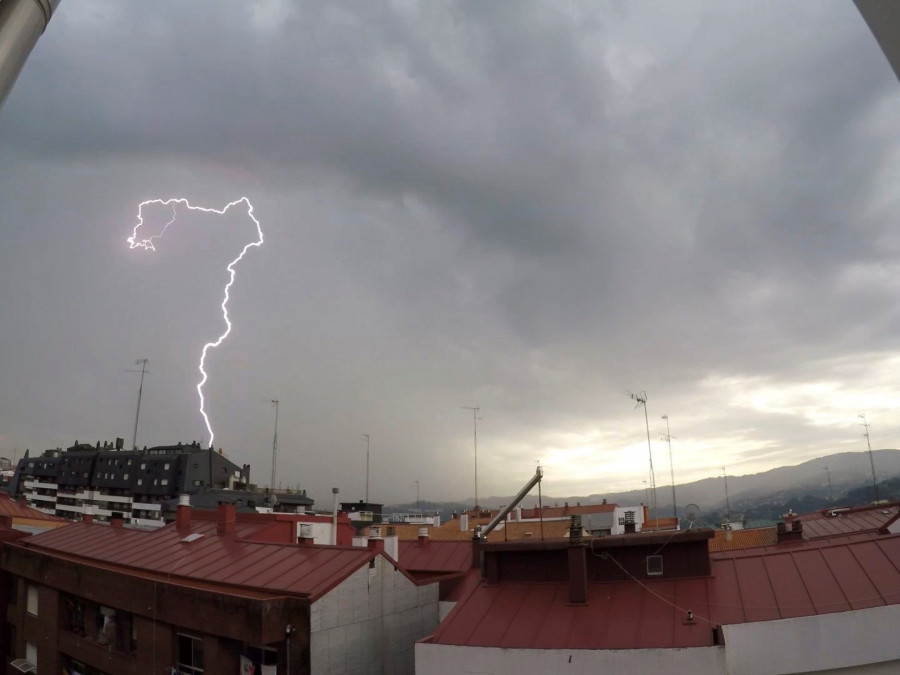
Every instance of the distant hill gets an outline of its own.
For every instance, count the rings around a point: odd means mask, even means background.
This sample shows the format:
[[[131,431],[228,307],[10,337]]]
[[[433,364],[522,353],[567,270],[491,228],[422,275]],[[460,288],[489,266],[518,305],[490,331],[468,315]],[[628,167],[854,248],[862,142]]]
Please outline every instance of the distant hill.
[[[781,505],[796,497],[807,495],[828,500],[829,490],[825,467],[829,467],[835,500],[839,502],[852,489],[865,489],[865,485],[871,486],[871,472],[868,451],[838,453],[807,461],[797,465],[780,467],[759,473],[728,477],[728,489],[732,513],[740,513],[761,504]],[[717,476],[675,486],[680,516],[684,506],[690,503],[698,504],[705,513],[725,511],[725,493],[723,477]],[[599,503],[605,498],[609,503],[636,504],[646,501],[646,492],[641,490],[582,496],[544,496],[543,501],[547,505],[579,502],[585,504]],[[872,452],[879,482],[900,475],[900,449],[881,449]],[[657,498],[660,515],[671,515],[671,485],[658,485]],[[483,498],[481,506],[496,508],[509,503],[513,496]],[[536,502],[536,496],[529,495],[522,504],[529,506]],[[453,508],[457,509],[465,504],[471,509],[472,500],[463,503],[453,502]],[[387,507],[385,511],[409,509],[409,504],[395,507]],[[450,503],[435,504],[438,510]]]

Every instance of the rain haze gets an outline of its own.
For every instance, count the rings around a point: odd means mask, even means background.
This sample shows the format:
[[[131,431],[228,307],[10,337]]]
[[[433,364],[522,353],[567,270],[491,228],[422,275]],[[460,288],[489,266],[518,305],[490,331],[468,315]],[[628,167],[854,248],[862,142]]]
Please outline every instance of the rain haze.
[[[132,436],[138,386],[135,359],[148,358],[137,444],[209,441],[196,393],[200,350],[225,329],[220,306],[229,263],[256,232],[244,208],[221,217],[184,212],[151,252],[127,246],[142,200],[179,197],[216,209],[246,195],[266,237],[239,265],[229,305],[234,331],[208,358],[207,406],[217,446],[238,464],[251,463],[253,482],[268,483],[274,416],[271,399],[280,399],[278,484],[304,488],[325,507],[334,485],[348,501],[365,496],[365,433],[371,434],[371,499],[387,504],[422,499],[465,499],[474,496],[472,412],[462,406],[478,406],[478,495],[510,495],[543,463],[545,495],[572,495],[641,488],[649,470],[644,414],[625,393],[646,391],[658,485],[668,484],[668,451],[658,437],[670,419],[677,483],[720,473],[750,473],[834,452],[865,450],[858,413],[868,414],[873,448],[895,447],[900,424],[900,304],[900,85],[852,2],[519,3],[375,1],[362,3],[64,0],[0,113],[0,455]],[[148,210],[147,227],[162,228],[173,212]]]

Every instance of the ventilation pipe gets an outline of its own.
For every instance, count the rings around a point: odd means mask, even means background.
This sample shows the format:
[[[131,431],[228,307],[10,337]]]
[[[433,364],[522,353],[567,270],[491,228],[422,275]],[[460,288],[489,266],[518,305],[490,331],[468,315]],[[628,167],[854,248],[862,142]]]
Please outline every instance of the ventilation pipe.
[[[429,538],[428,527],[420,527],[418,530],[418,547],[423,548],[428,547],[430,539]]]
[[[499,512],[488,524],[484,529],[476,533],[475,539],[485,539],[496,526],[505,519],[511,510],[515,508],[534,486],[542,480],[543,474],[542,466],[538,466],[534,475],[517,494],[510,503]]]
[[[59,0],[0,0],[0,108],[2,106],[33,48],[47,26]]]
[[[333,496],[332,533],[331,531],[331,545],[336,546],[337,544],[338,518],[338,500],[339,488],[333,486],[332,490]]]

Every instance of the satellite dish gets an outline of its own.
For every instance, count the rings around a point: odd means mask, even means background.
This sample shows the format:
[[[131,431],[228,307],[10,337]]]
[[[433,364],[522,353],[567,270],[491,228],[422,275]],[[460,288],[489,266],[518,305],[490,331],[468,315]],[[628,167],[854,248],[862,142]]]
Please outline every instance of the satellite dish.
[[[697,505],[692,503],[687,505],[684,509],[684,516],[689,522],[689,529],[693,529],[694,524],[698,518],[701,511],[700,507]]]

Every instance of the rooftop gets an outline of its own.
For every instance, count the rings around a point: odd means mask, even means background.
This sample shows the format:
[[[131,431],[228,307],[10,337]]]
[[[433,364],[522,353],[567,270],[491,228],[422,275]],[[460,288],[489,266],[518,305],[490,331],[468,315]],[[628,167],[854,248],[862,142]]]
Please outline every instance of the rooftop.
[[[189,529],[179,529],[175,523],[151,531],[97,524],[76,523],[22,540],[18,545],[30,550],[49,555],[58,555],[104,566],[113,566],[124,573],[162,575],[173,580],[230,587],[235,591],[246,590],[305,596],[314,602],[354,571],[380,553],[361,548],[286,544],[266,540],[265,530],[278,522],[274,517],[268,525],[263,520],[236,524],[234,534],[217,534],[217,521],[195,519]]]
[[[514,648],[559,649],[614,649],[712,646],[716,640],[713,628],[722,625],[805,616],[900,603],[900,535],[862,534],[833,540],[803,541],[799,547],[774,547],[710,553],[711,575],[662,579],[639,579],[630,574],[620,580],[600,581],[590,577],[585,604],[571,603],[567,581],[502,580],[492,585],[482,580],[454,609],[429,640],[440,644]],[[612,562],[627,554],[612,547],[594,551],[588,548],[588,556],[607,555]],[[613,545],[611,536],[596,540]],[[687,620],[687,609],[693,610],[693,620]],[[518,545],[508,544],[511,552]]]

